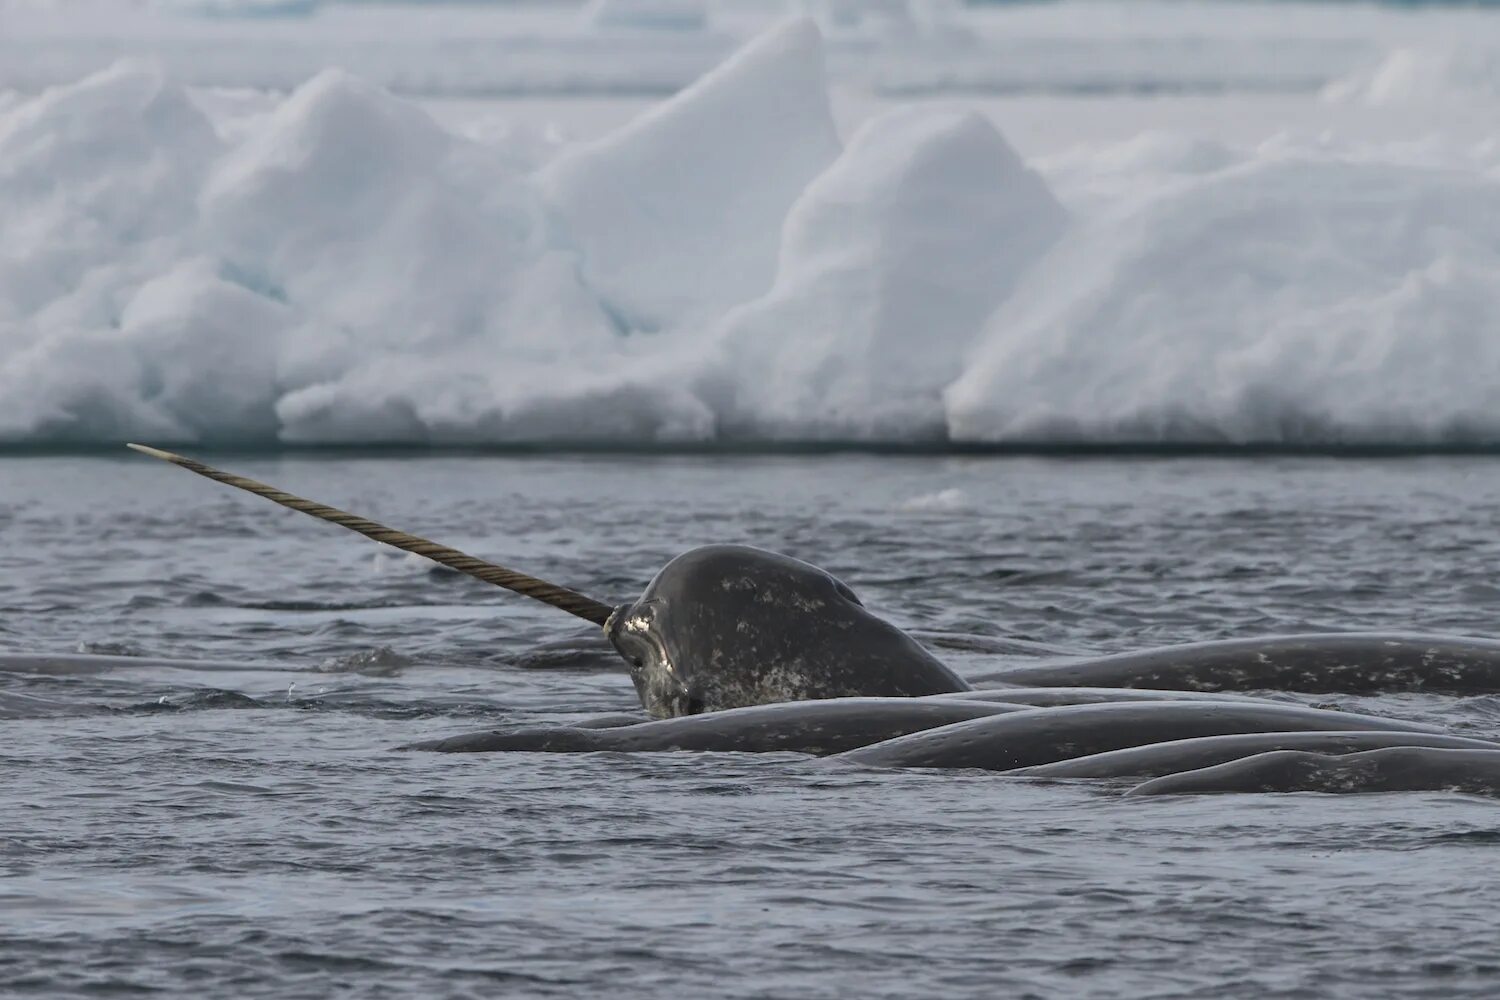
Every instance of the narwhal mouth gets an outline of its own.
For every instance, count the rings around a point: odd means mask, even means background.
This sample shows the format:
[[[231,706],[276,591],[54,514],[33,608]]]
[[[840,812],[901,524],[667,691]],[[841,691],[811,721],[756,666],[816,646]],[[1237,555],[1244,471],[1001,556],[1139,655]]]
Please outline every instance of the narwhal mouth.
[[[703,699],[679,692],[658,703],[663,710],[663,718],[678,718],[704,714],[709,710]]]
[[[614,606],[602,624],[602,630],[607,637],[612,636],[617,628],[622,615],[627,614],[633,606],[632,604],[623,604]]]
[[[703,714],[711,710],[703,696],[681,683],[676,678],[668,677],[662,679],[655,685],[650,697],[643,693],[642,700],[653,717],[664,718],[676,718]]]

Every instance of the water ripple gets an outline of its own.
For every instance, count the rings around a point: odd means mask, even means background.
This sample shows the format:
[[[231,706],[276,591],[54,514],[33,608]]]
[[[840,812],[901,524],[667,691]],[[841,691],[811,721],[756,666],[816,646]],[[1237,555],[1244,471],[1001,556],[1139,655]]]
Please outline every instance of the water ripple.
[[[1500,840],[1495,802],[1453,795],[1120,799],[1109,786],[841,767],[786,754],[414,756],[388,748],[455,729],[562,722],[636,707],[628,679],[596,633],[481,584],[152,464],[100,458],[1,458],[0,652],[111,653],[108,669],[0,672],[1,768],[8,804],[0,824],[0,994],[186,996],[798,996],[1492,996],[1500,986],[1489,928],[1495,886],[1485,852]],[[787,551],[839,572],[872,608],[909,628],[959,669],[976,673],[1038,657],[1313,628],[1493,633],[1500,536],[1500,463],[1460,458],[1383,461],[826,457],[355,458],[257,456],[224,464],[615,601],[630,598],[670,556],[696,543],[742,540]],[[1291,699],[1495,733],[1500,699],[1405,695]]]

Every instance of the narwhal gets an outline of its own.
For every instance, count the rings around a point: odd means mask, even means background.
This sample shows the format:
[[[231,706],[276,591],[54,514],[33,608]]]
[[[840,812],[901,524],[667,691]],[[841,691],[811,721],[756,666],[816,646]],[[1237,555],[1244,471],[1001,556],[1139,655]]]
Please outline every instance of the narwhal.
[[[625,661],[643,706],[653,718],[668,718],[772,703],[853,697],[908,698],[970,690],[970,685],[903,631],[868,611],[849,587],[823,569],[787,556],[743,545],[711,545],[689,550],[668,562],[633,603],[612,606],[556,584],[476,558],[466,553],[167,451],[131,443],[132,449],[337,525],[549,605],[599,626]]]

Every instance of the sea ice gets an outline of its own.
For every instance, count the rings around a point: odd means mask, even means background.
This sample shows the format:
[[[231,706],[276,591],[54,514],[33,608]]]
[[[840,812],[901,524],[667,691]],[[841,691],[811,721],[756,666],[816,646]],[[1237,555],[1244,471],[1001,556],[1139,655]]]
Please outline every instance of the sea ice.
[[[838,155],[839,145],[829,108],[819,35],[809,20],[793,20],[766,33],[699,81],[611,135],[563,153],[538,176],[568,238],[580,250],[583,275],[627,329],[659,329],[706,316],[765,291],[774,275],[780,221],[811,179]]]
[[[1405,442],[1500,438],[1500,343],[1491,324],[1500,307],[1500,184],[1480,174],[1268,149],[1248,162],[1181,180],[1149,197],[1125,200],[1074,229],[991,319],[983,342],[948,394],[949,428],[954,437],[979,440]]]
[[[810,184],[786,216],[776,283],[767,295],[732,312],[724,325],[715,399],[725,430],[737,436],[869,438],[943,437],[946,433],[942,389],[961,373],[963,358],[986,316],[1009,292],[1021,273],[1058,237],[1066,216],[1039,176],[1028,170],[988,120],[968,110],[921,107],[894,110],[865,123],[837,162]]]
[[[188,91],[156,63],[126,60],[80,81],[0,104],[0,441],[333,442],[683,441],[704,439],[1449,443],[1500,440],[1500,144],[1491,133],[1384,144],[1325,135],[1236,146],[1170,130],[1081,143],[1027,164],[1001,134],[1005,125],[962,105],[923,102],[870,116],[843,148],[834,130],[818,28],[804,18],[776,26],[694,85],[601,140],[567,145],[532,127],[451,130],[411,102],[341,69],[318,73],[285,95]]]

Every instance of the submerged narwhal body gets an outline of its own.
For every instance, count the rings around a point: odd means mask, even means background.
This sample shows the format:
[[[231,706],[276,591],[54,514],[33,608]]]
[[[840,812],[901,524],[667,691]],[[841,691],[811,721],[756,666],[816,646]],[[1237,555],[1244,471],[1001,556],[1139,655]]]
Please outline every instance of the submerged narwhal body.
[[[969,690],[969,685],[904,632],[868,611],[848,586],[820,568],[787,556],[741,545],[707,545],[676,556],[658,573],[635,603],[615,609],[605,626],[606,636],[626,660],[641,703],[652,716],[662,718],[770,703],[846,697],[912,697]]]

